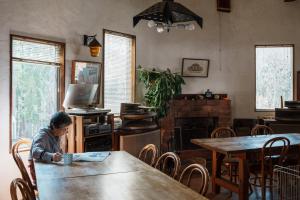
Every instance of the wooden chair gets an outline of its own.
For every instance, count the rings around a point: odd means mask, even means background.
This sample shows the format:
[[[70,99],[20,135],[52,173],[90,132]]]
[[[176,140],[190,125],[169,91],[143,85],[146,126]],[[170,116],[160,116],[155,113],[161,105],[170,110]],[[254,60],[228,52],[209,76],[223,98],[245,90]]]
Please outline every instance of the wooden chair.
[[[36,187],[32,182],[28,173],[25,166],[20,154],[22,152],[30,151],[31,141],[27,139],[21,139],[14,144],[12,148],[12,155],[21,173],[23,179],[27,184],[29,187],[32,194],[33,195],[35,195],[35,191]]]
[[[261,135],[265,135],[274,134],[274,131],[269,127],[265,125],[256,125],[251,131],[251,136]]]
[[[271,190],[272,188],[273,176],[273,168],[275,164],[278,165],[283,165],[287,158],[287,154],[290,146],[290,142],[288,138],[284,137],[275,137],[266,142],[263,147],[261,152],[261,156],[260,167],[254,166],[250,167],[249,171],[255,175],[255,177],[254,178],[250,178],[250,184],[256,186],[261,187],[262,189],[262,199],[266,199],[266,187],[270,187]],[[277,143],[282,143],[282,147],[274,147],[274,144],[279,144]],[[257,185],[256,182],[258,179],[261,185]],[[266,182],[268,178],[269,180],[269,184],[268,186]],[[260,173],[260,176],[257,174]],[[254,182],[251,181],[254,180]]]
[[[232,137],[236,137],[236,133],[231,129],[227,127],[220,127],[215,129],[214,129],[212,133],[211,134],[211,138],[223,138]]]
[[[238,160],[234,158],[230,158],[226,157],[223,161],[225,165],[229,172],[230,181],[232,181],[237,182],[237,178],[238,174],[237,175],[238,164]],[[220,128],[216,128],[211,134],[211,138],[221,138],[236,137],[236,133],[231,129],[227,127],[218,127]]]
[[[145,162],[151,166],[155,166],[154,165],[158,156],[158,151],[157,147],[153,144],[149,144],[147,145],[140,151],[139,155],[139,159]],[[150,158],[149,156],[150,154]]]
[[[197,173],[201,175],[200,176],[201,181],[199,185],[200,187],[199,193],[202,195],[206,195],[208,189],[209,183],[209,174],[208,170],[204,166],[197,164],[192,164],[190,165],[184,169],[178,181],[190,187],[191,177],[195,174]],[[187,175],[187,180],[185,184],[184,181],[184,180]]]
[[[180,159],[177,154],[176,154],[172,152],[167,152],[165,153],[159,157],[155,165],[155,168],[158,169],[168,175],[173,178],[176,178],[181,167],[181,164]]]
[[[27,183],[27,182],[20,178],[17,178],[13,180],[10,185],[10,192],[12,200],[18,200],[18,194],[21,194],[22,198],[19,199],[26,200],[36,200],[35,195],[33,195]],[[18,189],[20,192],[18,193]]]

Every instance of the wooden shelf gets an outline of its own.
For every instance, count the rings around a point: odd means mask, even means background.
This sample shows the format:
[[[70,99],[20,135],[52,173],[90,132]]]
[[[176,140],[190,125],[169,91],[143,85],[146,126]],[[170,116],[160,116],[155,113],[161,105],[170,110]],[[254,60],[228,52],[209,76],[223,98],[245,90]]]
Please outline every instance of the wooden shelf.
[[[67,142],[68,152],[71,153],[80,153],[85,151],[85,143],[87,139],[90,140],[94,138],[102,138],[106,137],[111,136],[111,146],[109,150],[115,150],[116,148],[115,138],[116,138],[114,131],[114,115],[112,114],[103,115],[103,113],[96,114],[94,113],[90,115],[70,115],[72,119],[72,124],[69,129],[69,132],[67,138]],[[88,125],[93,123],[106,124],[110,124],[111,126],[111,131],[105,131],[105,132],[94,135],[89,136],[85,136],[85,125]]]

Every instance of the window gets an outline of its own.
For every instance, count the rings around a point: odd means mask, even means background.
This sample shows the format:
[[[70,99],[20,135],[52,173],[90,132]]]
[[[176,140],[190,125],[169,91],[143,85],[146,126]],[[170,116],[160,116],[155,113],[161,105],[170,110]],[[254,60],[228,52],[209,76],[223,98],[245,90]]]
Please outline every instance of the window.
[[[281,103],[280,97],[282,96],[284,100],[293,100],[293,52],[294,48],[293,45],[287,45],[273,46],[256,46],[256,111],[272,111],[276,108],[280,107]]]
[[[104,30],[104,107],[111,109],[113,113],[120,113],[120,103],[133,102],[135,94],[135,36]]]
[[[11,97],[10,114],[10,145],[20,138],[32,138],[39,130],[39,129],[48,125],[51,115],[60,109],[61,100],[63,100],[64,90],[64,44],[19,36],[11,35],[11,71],[10,75],[11,81],[10,99]]]

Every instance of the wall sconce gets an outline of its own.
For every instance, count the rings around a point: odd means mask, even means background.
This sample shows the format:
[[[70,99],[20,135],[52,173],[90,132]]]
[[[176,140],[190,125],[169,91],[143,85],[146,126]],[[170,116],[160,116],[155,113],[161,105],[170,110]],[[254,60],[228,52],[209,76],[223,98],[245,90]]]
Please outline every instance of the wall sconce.
[[[90,49],[90,53],[92,57],[98,57],[100,54],[102,46],[101,45],[96,38],[96,35],[92,36],[84,35],[83,41],[84,45],[84,46],[88,46]]]

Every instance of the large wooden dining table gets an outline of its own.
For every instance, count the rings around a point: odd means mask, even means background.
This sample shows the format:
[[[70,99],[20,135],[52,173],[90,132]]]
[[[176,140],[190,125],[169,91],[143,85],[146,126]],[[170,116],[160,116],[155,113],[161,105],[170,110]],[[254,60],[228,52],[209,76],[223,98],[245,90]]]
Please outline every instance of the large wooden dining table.
[[[288,134],[279,134],[267,135],[251,136],[237,137],[223,138],[201,139],[192,139],[191,142],[202,147],[212,151],[212,189],[215,194],[220,193],[220,186],[238,194],[240,200],[244,200],[248,199],[249,178],[248,165],[248,161],[252,156],[254,154],[260,152],[264,144],[269,140],[275,137],[285,137],[289,139],[291,147],[297,148],[298,153],[300,149],[300,133],[290,133]],[[239,178],[239,184],[233,183],[228,180],[221,177],[221,167],[222,161],[225,156],[237,158],[239,162],[239,168],[238,172]],[[283,143],[275,143],[272,147],[280,147]]]
[[[115,151],[102,162],[74,162],[70,165],[65,165],[61,162],[52,164],[40,162],[35,162],[35,168],[37,180],[37,184],[40,200],[87,200],[157,200],[206,200],[208,199],[189,188],[141,161],[124,151]]]

